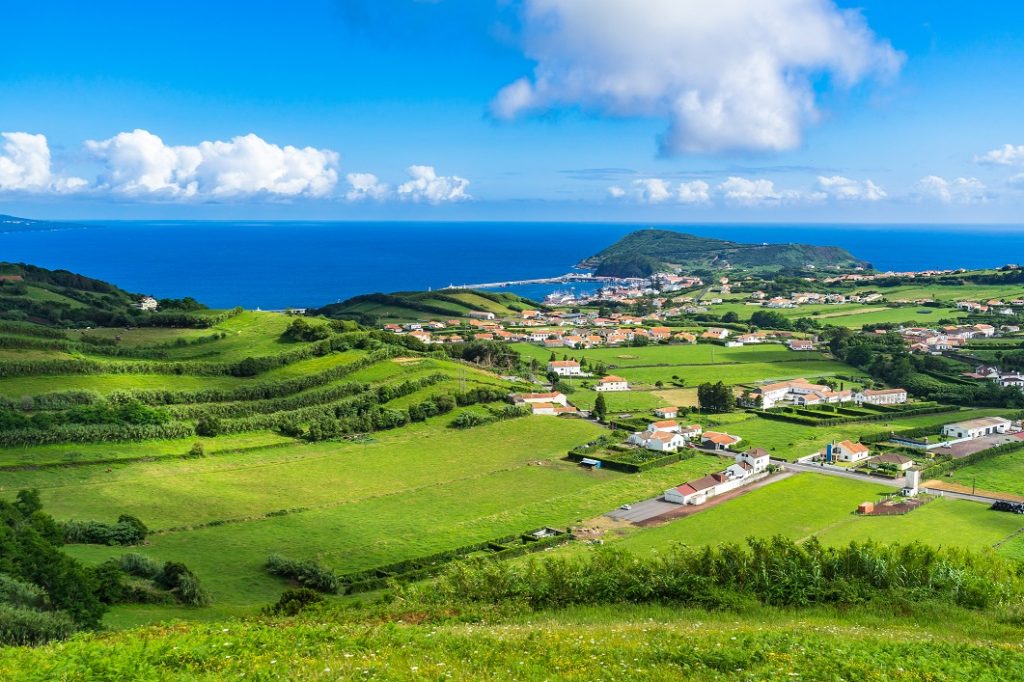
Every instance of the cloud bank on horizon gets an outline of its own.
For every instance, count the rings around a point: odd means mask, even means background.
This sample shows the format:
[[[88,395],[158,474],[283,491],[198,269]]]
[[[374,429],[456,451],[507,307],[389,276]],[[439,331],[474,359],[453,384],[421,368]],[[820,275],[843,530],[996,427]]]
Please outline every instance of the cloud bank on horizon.
[[[195,145],[168,145],[159,136],[140,128],[102,140],[85,140],[84,149],[103,167],[95,182],[54,173],[46,135],[21,132],[0,132],[0,192],[110,195],[138,200],[219,200],[257,197],[274,198],[328,198],[336,195],[340,154],[332,150],[272,144],[251,133],[223,141],[203,141]],[[341,196],[350,201],[394,199],[435,204],[468,200],[469,180],[456,176],[439,176],[433,166],[415,164],[407,169],[409,179],[393,190],[372,173],[350,173],[345,177],[351,188]]]

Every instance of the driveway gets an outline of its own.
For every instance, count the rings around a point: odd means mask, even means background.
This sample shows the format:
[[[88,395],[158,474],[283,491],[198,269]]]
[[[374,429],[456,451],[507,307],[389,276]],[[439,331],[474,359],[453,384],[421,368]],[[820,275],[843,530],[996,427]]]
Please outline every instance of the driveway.
[[[620,509],[607,513],[606,516],[616,520],[627,521],[633,523],[639,523],[660,516],[676,509],[681,505],[666,502],[660,495],[659,497],[637,502],[631,505],[631,510],[626,510]]]
[[[932,449],[931,452],[940,455],[948,455],[954,458],[961,458],[974,453],[1008,443],[1021,441],[1023,433],[1008,433],[1006,434],[994,434],[947,446]]]

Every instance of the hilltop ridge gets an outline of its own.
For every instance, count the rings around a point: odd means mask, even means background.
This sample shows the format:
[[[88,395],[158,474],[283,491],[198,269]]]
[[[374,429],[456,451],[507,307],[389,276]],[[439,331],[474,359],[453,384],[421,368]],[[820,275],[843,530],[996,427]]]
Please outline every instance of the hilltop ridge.
[[[778,244],[746,244],[668,230],[646,229],[631,233],[600,252],[581,261],[576,267],[596,270],[598,276],[641,277],[660,271],[674,269],[682,270],[739,268],[763,270],[812,269],[853,270],[859,268],[870,269],[870,263],[854,256],[844,248],[833,246],[820,246],[796,243]]]

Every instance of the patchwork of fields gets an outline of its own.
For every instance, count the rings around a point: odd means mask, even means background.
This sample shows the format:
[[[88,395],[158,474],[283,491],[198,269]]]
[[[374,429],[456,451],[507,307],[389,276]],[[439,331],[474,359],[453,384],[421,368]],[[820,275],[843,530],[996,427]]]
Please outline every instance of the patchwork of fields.
[[[584,470],[562,459],[569,450],[609,432],[594,421],[548,417],[499,418],[506,393],[525,388],[471,363],[365,338],[335,346],[285,340],[290,317],[267,313],[241,313],[207,329],[96,329],[69,333],[73,350],[7,349],[0,360],[98,362],[82,373],[23,372],[0,379],[0,393],[30,416],[62,416],[75,410],[59,400],[95,405],[136,400],[165,413],[189,435],[149,439],[111,437],[106,441],[48,442],[0,448],[0,496],[9,500],[21,489],[38,488],[45,510],[61,520],[114,522],[122,513],[138,516],[154,533],[138,548],[69,544],[67,552],[91,564],[134,550],[158,561],[181,561],[194,571],[214,598],[212,606],[126,605],[114,607],[107,621],[116,626],[173,618],[212,618],[250,613],[275,600],[288,584],[263,570],[268,554],[314,560],[342,574],[545,526],[586,525],[617,506],[658,495],[665,489],[725,468],[724,459],[704,454],[638,474]],[[867,519],[850,515],[857,504],[880,494],[876,485],[807,474],[794,476],[679,521],[626,533],[616,544],[637,552],[656,551],[677,542],[700,545],[781,534],[800,540],[814,535],[837,545],[852,539],[907,539],[997,548],[1008,555],[1022,554],[1020,516],[990,514],[978,505],[942,499],[903,518]],[[799,377],[859,376],[856,369],[818,353],[796,353],[778,344],[727,348],[706,344],[557,352],[605,364],[644,390],[605,394],[610,411],[647,413],[657,406],[694,404],[696,384],[708,381],[742,384]],[[744,437],[743,446],[764,447],[780,458],[794,459],[822,447],[825,442],[1000,413],[996,410],[965,410],[957,414],[940,414],[822,427],[767,420],[746,412],[689,418]],[[204,367],[289,355],[288,361],[243,377],[224,372],[204,374]],[[1015,487],[1016,470],[981,466],[957,475],[979,477],[993,486]],[[122,357],[91,350],[81,335],[114,339],[134,355]],[[197,416],[205,411],[225,415],[223,432],[196,435]],[[323,420],[345,423],[347,429],[325,439],[312,438],[310,428]],[[513,348],[542,367],[552,352],[534,345],[518,344]],[[597,394],[576,380],[571,402],[590,409]],[[484,418],[481,425],[460,429],[450,424],[465,412]],[[155,362],[153,372],[135,372],[130,363]],[[442,396],[449,399],[448,412],[430,412]],[[463,300],[486,310],[493,300]],[[182,370],[168,372],[162,363],[178,362]]]

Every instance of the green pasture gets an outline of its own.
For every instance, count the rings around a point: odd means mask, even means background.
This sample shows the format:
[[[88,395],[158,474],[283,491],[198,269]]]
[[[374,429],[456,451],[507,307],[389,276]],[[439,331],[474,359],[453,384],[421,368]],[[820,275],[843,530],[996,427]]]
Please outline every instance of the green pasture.
[[[995,546],[1024,528],[1024,517],[991,511],[983,504],[947,499],[937,499],[904,516],[868,517],[855,515],[856,505],[866,501],[877,501],[882,493],[894,491],[884,485],[817,474],[796,474],[696,514],[655,527],[638,530],[614,544],[635,551],[660,551],[676,543],[696,545],[742,542],[749,536],[765,538],[780,535],[799,541],[816,536],[827,544],[844,545],[853,540],[897,541],[906,542],[917,540],[934,545],[955,545],[978,549]]]
[[[727,384],[748,384],[756,382],[781,380],[859,374],[859,370],[839,361],[807,359],[773,363],[750,362],[730,364],[657,367],[626,367],[614,369],[614,373],[638,384],[654,385],[659,380],[668,385],[677,377],[684,382],[686,386],[695,386],[701,383],[722,381]]]
[[[782,363],[790,361],[823,360],[825,356],[816,352],[794,352],[780,344],[755,344],[732,348],[711,344],[661,344],[638,347],[600,348],[577,350],[567,348],[551,349],[529,343],[518,343],[511,346],[526,358],[535,358],[545,367],[553,351],[559,361],[564,356],[578,360],[599,361],[612,368],[641,367],[660,365],[715,365],[729,363]]]
[[[268,431],[254,431],[244,433],[223,435],[215,437],[196,437],[184,440],[154,440],[138,442],[106,443],[76,443],[0,448],[0,467],[35,467],[47,465],[60,465],[68,468],[96,461],[121,460],[141,460],[169,456],[186,456],[194,443],[198,442],[202,444],[208,456],[229,451],[259,448],[295,443],[294,439]],[[5,471],[0,478],[0,493],[16,489],[16,477]]]
[[[637,475],[585,470],[558,459],[572,446],[596,436],[601,430],[586,422],[535,417],[505,422],[460,432],[445,429],[441,420],[379,435],[366,444],[334,443],[278,448],[249,456],[228,455],[186,462],[160,463],[79,473],[79,478],[22,478],[17,485],[49,483],[68,487],[42,489],[45,504],[60,518],[108,518],[117,513],[137,513],[155,527],[191,525],[195,528],[155,534],[141,551],[156,558],[182,560],[196,571],[218,600],[209,613],[221,614],[244,613],[275,598],[285,584],[264,574],[262,563],[270,552],[319,560],[341,571],[356,570],[543,525],[563,526],[590,519],[623,504],[654,495],[665,488],[723,467],[721,458],[704,455]],[[122,552],[119,548],[72,546],[68,551],[91,562]],[[306,510],[268,518],[265,513],[299,506]],[[132,621],[131,607],[122,607],[117,617]],[[182,610],[160,610],[160,618]]]
[[[967,486],[975,486],[979,489],[1024,496],[1024,452],[1011,452],[955,470],[950,478],[943,478],[943,480]]]
[[[865,435],[927,427],[938,427],[944,424],[985,416],[1003,415],[1006,410],[994,409],[970,409],[960,411],[889,419],[885,421],[857,422],[832,426],[814,426],[766,419],[750,414],[730,420],[727,424],[729,432],[744,437],[744,446],[765,448],[778,458],[793,460],[820,450],[830,441],[849,439],[855,441]],[[721,422],[721,417],[716,415],[706,419],[712,423]]]

